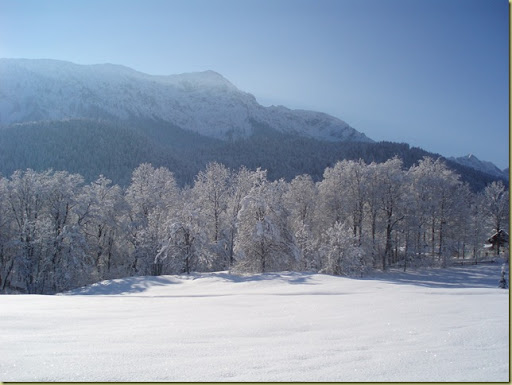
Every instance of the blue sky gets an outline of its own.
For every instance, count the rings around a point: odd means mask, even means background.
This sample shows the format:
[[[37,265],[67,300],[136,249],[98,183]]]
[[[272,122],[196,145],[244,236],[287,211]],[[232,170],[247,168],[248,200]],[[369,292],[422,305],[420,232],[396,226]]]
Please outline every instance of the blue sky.
[[[509,25],[508,0],[155,0],[0,0],[0,57],[61,59],[81,64],[109,63],[122,64],[143,72],[162,75],[211,69],[220,73],[242,90],[253,94],[261,104],[317,110],[339,117],[374,140],[405,142],[445,156],[459,156],[471,153],[483,160],[492,161],[501,168],[509,166]]]

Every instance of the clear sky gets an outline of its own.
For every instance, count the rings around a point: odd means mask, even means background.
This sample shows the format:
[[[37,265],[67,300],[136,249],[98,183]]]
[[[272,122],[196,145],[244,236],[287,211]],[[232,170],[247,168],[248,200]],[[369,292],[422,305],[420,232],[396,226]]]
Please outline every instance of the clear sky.
[[[0,0],[0,57],[61,59],[81,64],[111,63],[121,64],[146,73],[163,75],[212,69],[220,73],[242,90],[253,94],[261,104],[317,110],[339,117],[374,140],[405,142],[445,156],[461,156],[471,153],[483,160],[492,161],[501,168],[509,167],[509,1],[502,0]]]

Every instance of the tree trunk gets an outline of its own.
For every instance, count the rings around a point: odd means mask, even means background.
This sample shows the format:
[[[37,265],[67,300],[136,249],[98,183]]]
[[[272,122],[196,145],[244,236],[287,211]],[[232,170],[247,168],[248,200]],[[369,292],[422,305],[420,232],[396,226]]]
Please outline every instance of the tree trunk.
[[[447,223],[443,220],[442,219],[440,223],[439,234],[439,246],[438,251],[439,257],[442,261],[442,267],[445,268],[447,264],[447,259],[443,249],[443,236],[444,224]]]
[[[432,258],[434,258],[435,254],[435,220],[436,219],[432,218],[431,233],[431,248]]]
[[[389,261],[389,259],[392,253],[392,227],[389,219],[388,218],[388,222],[386,226],[386,237],[385,252],[384,252],[382,261],[383,263],[383,268],[384,272],[387,268],[386,263],[386,261]]]
[[[234,262],[234,241],[235,233],[235,229],[234,226],[231,230],[230,240],[229,247],[229,268],[230,270]]]

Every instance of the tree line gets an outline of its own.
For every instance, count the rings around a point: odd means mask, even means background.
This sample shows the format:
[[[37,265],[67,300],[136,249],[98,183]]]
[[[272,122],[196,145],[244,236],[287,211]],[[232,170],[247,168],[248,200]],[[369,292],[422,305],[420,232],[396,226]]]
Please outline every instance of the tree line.
[[[102,175],[92,183],[85,183],[83,176],[63,171],[15,171],[10,178],[0,177],[0,293],[55,293],[106,279],[123,277],[228,270],[236,274],[291,270],[360,277],[375,269],[386,270],[391,266],[447,266],[454,260],[476,259],[481,255],[484,242],[494,231],[508,230],[509,200],[507,188],[500,182],[491,182],[483,191],[476,193],[439,159],[426,157],[408,169],[397,156],[383,163],[343,160],[325,169],[322,180],[316,182],[307,174],[297,176],[290,181],[268,179],[266,170],[241,168],[234,170],[214,161],[197,174],[191,186],[180,187],[170,169],[143,163],[133,171],[130,185],[123,189]]]

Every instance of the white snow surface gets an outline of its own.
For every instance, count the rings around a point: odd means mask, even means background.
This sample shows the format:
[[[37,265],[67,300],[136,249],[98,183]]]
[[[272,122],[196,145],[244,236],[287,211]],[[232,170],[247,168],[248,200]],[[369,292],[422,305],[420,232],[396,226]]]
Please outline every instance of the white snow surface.
[[[354,279],[318,274],[292,273],[272,273],[240,277],[225,272],[196,274],[185,276],[136,277],[106,281],[60,295],[0,295],[0,381],[338,381],[342,382],[355,381],[509,381],[509,290],[497,288],[501,264],[401,272],[397,271],[362,279]]]
[[[31,121],[79,118],[98,119],[119,119],[129,121],[135,119],[162,120],[206,136],[222,139],[250,136],[260,126],[269,127],[280,132],[290,133],[330,141],[373,141],[338,118],[319,112],[288,109],[284,107],[264,107],[258,103],[253,95],[239,90],[220,74],[210,71],[163,76],[145,74],[123,66],[110,64],[82,65],[56,60],[0,59],[0,125]]]

